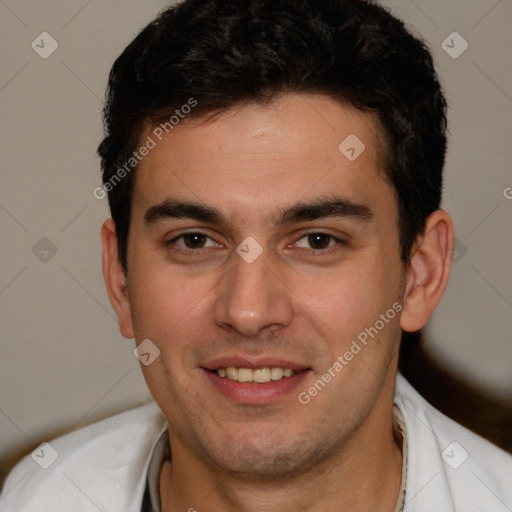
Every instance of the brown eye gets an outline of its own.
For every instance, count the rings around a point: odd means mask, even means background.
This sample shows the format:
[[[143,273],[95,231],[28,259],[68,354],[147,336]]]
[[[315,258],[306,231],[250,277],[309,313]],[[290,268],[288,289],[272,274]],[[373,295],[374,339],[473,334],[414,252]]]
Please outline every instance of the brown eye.
[[[297,246],[303,249],[306,249],[319,251],[328,249],[336,244],[342,242],[333,236],[325,233],[317,232],[313,233],[306,234],[299,239],[296,243]]]
[[[311,248],[317,250],[325,249],[329,247],[333,241],[333,237],[322,233],[315,233],[307,235],[307,239],[308,243]]]
[[[223,244],[217,241],[206,233],[199,231],[190,231],[188,232],[183,232],[179,235],[164,243],[166,251],[171,258],[182,258],[180,261],[192,262],[205,261],[211,258],[215,255],[218,256],[220,251],[225,248]]]
[[[201,233],[189,233],[182,235],[182,238],[184,246],[189,249],[200,249],[205,247],[207,243],[209,237]]]
[[[187,233],[184,233],[165,244],[169,247],[173,247],[179,248],[185,250],[197,250],[217,246],[216,242],[206,234],[199,232],[191,232]]]

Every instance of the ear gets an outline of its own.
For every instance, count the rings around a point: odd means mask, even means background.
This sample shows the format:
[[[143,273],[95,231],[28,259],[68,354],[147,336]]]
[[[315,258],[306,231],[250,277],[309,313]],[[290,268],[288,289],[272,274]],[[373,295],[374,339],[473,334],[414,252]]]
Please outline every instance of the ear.
[[[406,272],[406,282],[404,302],[404,307],[401,317],[401,328],[405,331],[412,332],[417,331],[424,327],[440,301],[447,285],[452,261],[454,241],[454,233],[452,220],[448,213],[443,210],[437,210],[428,217],[426,223],[425,233],[419,237],[413,247],[410,262]]]
[[[114,309],[118,319],[120,331],[123,336],[127,338],[133,338],[134,335],[130,303],[126,283],[126,275],[119,259],[117,239],[114,221],[109,219],[104,222],[101,233],[103,253],[102,260],[103,274],[110,301]]]

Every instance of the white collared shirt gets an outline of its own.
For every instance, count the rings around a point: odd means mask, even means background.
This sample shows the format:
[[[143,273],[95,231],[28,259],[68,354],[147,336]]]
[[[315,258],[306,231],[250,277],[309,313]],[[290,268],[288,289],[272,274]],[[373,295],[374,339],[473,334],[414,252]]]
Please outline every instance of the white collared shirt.
[[[13,470],[6,481],[0,499],[0,512],[140,512],[147,479],[148,469],[155,445],[167,428],[165,418],[157,406],[151,403],[78,430],[50,442],[50,447],[46,447],[23,459]],[[449,419],[426,402],[402,376],[398,374],[395,396],[395,404],[402,414],[407,438],[405,512],[509,512],[512,508],[512,456]],[[42,467],[53,461],[46,469]]]

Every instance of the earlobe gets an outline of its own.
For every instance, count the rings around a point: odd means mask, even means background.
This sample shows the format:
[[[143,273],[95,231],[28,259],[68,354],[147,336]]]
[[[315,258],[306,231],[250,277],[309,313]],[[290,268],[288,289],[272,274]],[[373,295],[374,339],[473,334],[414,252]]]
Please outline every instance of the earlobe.
[[[401,318],[401,328],[405,331],[412,332],[417,331],[424,327],[438,304],[447,286],[453,253],[454,235],[452,221],[448,213],[443,210],[437,210],[428,217],[424,234],[418,238],[413,248],[409,265],[407,269],[404,303],[404,307]]]
[[[101,230],[102,246],[102,262],[103,274],[108,295],[118,319],[120,331],[123,336],[127,338],[133,338],[134,336],[130,302],[127,290],[126,276],[123,268],[119,260],[118,251],[117,239],[114,221],[109,219],[104,222]]]

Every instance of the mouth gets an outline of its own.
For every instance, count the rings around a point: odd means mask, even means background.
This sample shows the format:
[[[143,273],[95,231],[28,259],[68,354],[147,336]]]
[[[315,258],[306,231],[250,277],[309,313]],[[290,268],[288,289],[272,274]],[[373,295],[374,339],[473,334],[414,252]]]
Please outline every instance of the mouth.
[[[251,360],[238,358],[226,358],[213,361],[202,369],[216,392],[236,403],[257,405],[266,404],[289,396],[311,372],[311,369],[303,365],[279,359],[267,359]]]
[[[230,366],[225,368],[220,368],[211,371],[215,373],[220,377],[235,381],[245,383],[249,383],[264,384],[273,381],[278,381],[282,379],[292,377],[298,373],[290,368],[274,367],[266,367],[254,369],[248,368]]]

